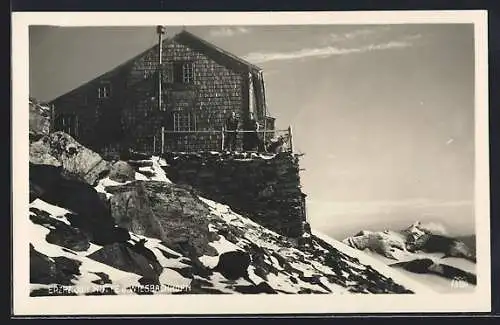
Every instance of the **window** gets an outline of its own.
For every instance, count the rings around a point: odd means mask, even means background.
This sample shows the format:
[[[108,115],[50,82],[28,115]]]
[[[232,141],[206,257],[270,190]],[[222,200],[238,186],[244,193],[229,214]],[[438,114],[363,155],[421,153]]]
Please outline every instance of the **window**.
[[[178,112],[173,112],[173,126],[174,124],[173,130],[176,131],[196,131],[196,115],[192,112],[186,112],[176,111]]]
[[[73,114],[68,114],[64,115],[59,115],[56,119],[55,123],[55,127],[56,129],[64,132],[72,136],[78,136],[78,132],[79,126],[78,116],[77,116]]]
[[[175,62],[173,66],[173,71],[174,83],[191,84],[194,82],[194,64],[191,62]]]
[[[98,88],[98,98],[100,99],[109,98],[110,96],[110,86],[108,83],[107,85],[103,85]]]

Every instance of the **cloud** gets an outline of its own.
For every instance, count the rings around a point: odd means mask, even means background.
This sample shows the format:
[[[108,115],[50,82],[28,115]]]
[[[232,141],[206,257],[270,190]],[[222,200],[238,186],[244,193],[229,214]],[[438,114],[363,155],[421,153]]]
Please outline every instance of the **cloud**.
[[[316,213],[320,212],[324,215],[332,216],[365,215],[382,214],[395,209],[405,208],[420,209],[435,209],[461,207],[472,208],[474,203],[471,201],[466,200],[454,201],[440,201],[422,198],[415,198],[415,199],[376,201],[351,201],[343,202],[316,200],[311,199],[307,201],[308,210],[312,210]]]
[[[316,48],[308,48],[295,51],[283,52],[254,52],[249,54],[244,58],[248,61],[254,63],[262,63],[272,61],[280,61],[301,59],[310,58],[326,58],[331,56],[342,55],[357,54],[375,51],[402,48],[406,48],[412,46],[412,43],[405,41],[392,41],[386,43],[372,44],[360,47],[346,48],[341,48],[333,46],[329,46]]]
[[[209,35],[213,37],[231,37],[237,35],[250,33],[250,29],[243,27],[217,27],[219,28],[214,28],[209,30]]]
[[[430,222],[425,222],[420,224],[419,227],[420,229],[429,231],[430,232],[437,235],[448,235],[448,232],[446,228],[443,224],[436,222],[428,221]]]
[[[328,36],[327,41],[336,42],[355,39],[355,38],[367,36],[375,34],[378,30],[374,29],[361,29],[357,30],[354,30],[354,31],[342,34],[333,33]]]

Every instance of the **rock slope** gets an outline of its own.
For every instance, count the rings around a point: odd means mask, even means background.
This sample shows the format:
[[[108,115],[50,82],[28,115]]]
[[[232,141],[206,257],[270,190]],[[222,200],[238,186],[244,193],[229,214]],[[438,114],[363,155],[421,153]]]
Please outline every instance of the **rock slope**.
[[[157,157],[128,156],[126,160],[101,163],[99,155],[79,145],[68,134],[56,133],[31,144],[39,150],[30,150],[30,264],[31,296],[121,294],[227,294],[232,293],[253,294],[262,293],[271,294],[411,293],[428,292],[428,289],[397,271],[370,258],[359,256],[350,248],[334,240],[312,232],[305,233],[301,244],[278,234],[233,211],[230,207],[199,196],[191,187],[170,182],[162,169],[165,162]],[[95,164],[88,164],[87,158],[92,159]]]

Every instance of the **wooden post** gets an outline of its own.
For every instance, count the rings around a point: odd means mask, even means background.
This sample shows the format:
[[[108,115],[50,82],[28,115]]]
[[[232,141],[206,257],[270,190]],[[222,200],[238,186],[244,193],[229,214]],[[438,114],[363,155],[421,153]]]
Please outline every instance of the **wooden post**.
[[[154,135],[153,138],[153,153],[156,154],[156,135]]]
[[[224,150],[224,139],[225,141],[224,134],[224,127],[222,127],[221,136],[221,152],[225,151]]]
[[[164,138],[164,128],[162,125],[161,130],[161,154],[164,154],[165,139]]]
[[[293,152],[293,148],[292,135],[292,128],[290,125],[288,128],[289,138],[290,148],[290,152]]]

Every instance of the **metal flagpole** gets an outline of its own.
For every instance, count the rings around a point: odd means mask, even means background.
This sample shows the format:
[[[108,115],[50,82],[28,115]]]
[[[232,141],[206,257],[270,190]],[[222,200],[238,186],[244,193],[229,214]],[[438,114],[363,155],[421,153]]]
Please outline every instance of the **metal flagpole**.
[[[158,40],[158,95],[158,110],[162,112],[162,56],[162,47],[163,35],[165,32],[165,27],[160,25],[161,26],[157,26]],[[164,139],[164,127],[162,124],[161,131],[161,152],[163,155],[164,151],[165,142]]]

